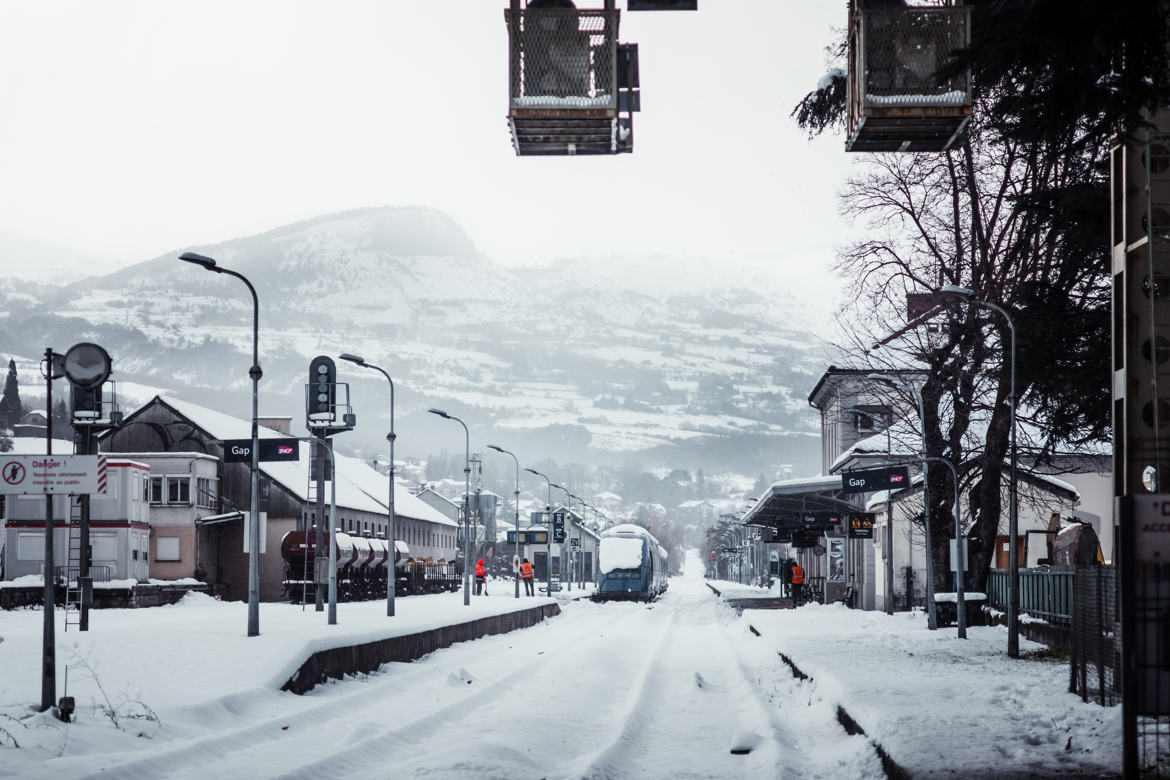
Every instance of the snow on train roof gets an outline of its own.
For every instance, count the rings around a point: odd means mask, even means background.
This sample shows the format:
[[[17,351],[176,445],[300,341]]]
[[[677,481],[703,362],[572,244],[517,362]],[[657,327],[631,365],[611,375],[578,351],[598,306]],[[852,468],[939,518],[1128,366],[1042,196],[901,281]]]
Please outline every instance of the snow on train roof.
[[[647,534],[640,535],[625,535],[603,536],[601,540],[598,555],[598,562],[601,572],[607,574],[617,569],[638,569],[642,564],[644,540],[651,535]]]
[[[616,525],[604,531],[600,535],[603,542],[606,538],[621,537],[627,537],[634,535],[650,539],[656,546],[663,557],[668,557],[668,552],[646,528],[635,524],[627,523]]]

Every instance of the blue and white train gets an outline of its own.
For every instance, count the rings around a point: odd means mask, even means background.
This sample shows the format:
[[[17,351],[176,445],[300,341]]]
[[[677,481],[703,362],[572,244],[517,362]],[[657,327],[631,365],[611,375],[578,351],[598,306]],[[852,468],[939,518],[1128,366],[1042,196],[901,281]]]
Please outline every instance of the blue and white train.
[[[667,552],[645,528],[631,524],[622,524],[606,530],[600,536],[598,559],[600,572],[594,600],[607,600],[618,599],[651,601],[667,590],[668,573]]]

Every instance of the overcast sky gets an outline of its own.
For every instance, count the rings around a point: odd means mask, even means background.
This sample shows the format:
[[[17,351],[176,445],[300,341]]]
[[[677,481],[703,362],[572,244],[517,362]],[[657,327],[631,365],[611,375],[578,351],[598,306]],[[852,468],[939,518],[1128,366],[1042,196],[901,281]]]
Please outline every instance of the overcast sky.
[[[514,157],[507,132],[506,0],[72,0],[38,0],[0,4],[0,230],[83,251],[101,268],[121,267],[174,250],[247,235],[327,212],[377,205],[421,205],[439,208],[464,225],[485,254],[506,265],[538,263],[557,256],[651,251],[705,253],[730,259],[767,257],[795,282],[822,283],[841,230],[834,193],[851,163],[839,137],[808,142],[788,113],[825,71],[824,47],[846,20],[845,0],[700,0],[699,12],[623,13],[620,38],[640,45],[643,112],[635,116],[635,153],[626,156],[539,159]],[[578,0],[581,8],[601,7],[603,0]]]

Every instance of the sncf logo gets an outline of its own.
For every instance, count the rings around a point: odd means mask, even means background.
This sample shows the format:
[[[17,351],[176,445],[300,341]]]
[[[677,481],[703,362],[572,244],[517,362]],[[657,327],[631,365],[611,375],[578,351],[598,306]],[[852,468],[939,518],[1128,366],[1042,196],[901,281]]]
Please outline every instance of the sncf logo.
[[[905,476],[899,473],[889,474],[889,480],[890,484],[901,484],[904,482]]]
[[[293,454],[294,450],[292,446],[288,445],[278,445],[276,449],[277,453],[281,455],[289,455]]]

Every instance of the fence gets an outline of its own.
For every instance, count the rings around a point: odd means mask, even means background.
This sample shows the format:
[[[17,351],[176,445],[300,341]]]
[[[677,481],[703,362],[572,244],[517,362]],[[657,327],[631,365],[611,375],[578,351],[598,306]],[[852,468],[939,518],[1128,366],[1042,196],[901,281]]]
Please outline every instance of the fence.
[[[1054,625],[1069,626],[1073,621],[1074,587],[1075,567],[1063,567],[1050,566],[1031,569],[1019,569],[1019,612],[1044,620]],[[1008,611],[1008,571],[1004,569],[991,569],[988,581],[988,604],[996,609],[1004,612]]]
[[[1079,567],[1075,576],[1074,612],[1070,642],[1071,658],[1069,691],[1081,695],[1082,701],[1092,700],[1103,706],[1111,706],[1120,702],[1120,648],[1118,641],[1119,604],[1116,571],[1113,567]]]
[[[512,11],[505,11],[510,30],[516,33],[510,40],[512,68],[510,94],[513,108],[549,108],[553,109],[618,108],[615,78],[618,11],[559,9],[525,9],[512,27]]]

